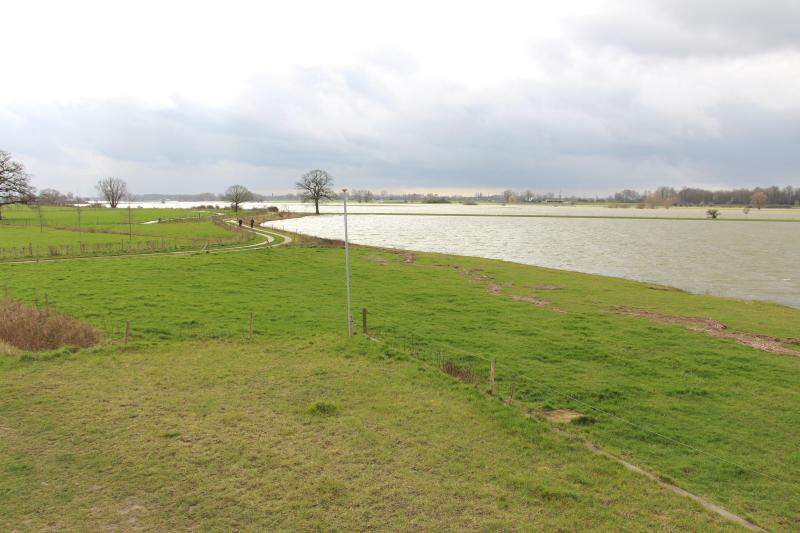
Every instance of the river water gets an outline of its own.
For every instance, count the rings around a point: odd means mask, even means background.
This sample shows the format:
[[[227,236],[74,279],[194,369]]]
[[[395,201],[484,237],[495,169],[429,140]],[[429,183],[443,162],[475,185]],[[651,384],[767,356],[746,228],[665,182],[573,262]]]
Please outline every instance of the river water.
[[[620,277],[668,285],[692,292],[771,301],[800,308],[800,222],[748,221],[746,217],[799,219],[800,210],[750,212],[745,215],[741,209],[723,211],[723,217],[742,221],[682,220],[704,215],[706,210],[673,209],[667,210],[612,209],[600,207],[513,207],[506,209],[500,206],[355,206],[349,224],[351,243],[499,259],[540,266]],[[343,220],[341,214],[285,220],[266,224],[274,228],[334,239],[343,239]],[[341,206],[328,205],[324,210],[341,212]],[[615,215],[620,218],[592,218]]]

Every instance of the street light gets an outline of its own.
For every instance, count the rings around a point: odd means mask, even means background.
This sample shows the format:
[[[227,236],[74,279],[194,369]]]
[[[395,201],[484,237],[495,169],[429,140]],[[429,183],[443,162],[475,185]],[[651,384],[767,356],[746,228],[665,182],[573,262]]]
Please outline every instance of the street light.
[[[346,276],[347,304],[347,310],[348,332],[349,336],[353,337],[353,325],[351,307],[350,284],[349,250],[348,235],[347,212],[347,188],[342,189],[344,204],[344,220],[345,240],[344,238],[345,248]]]

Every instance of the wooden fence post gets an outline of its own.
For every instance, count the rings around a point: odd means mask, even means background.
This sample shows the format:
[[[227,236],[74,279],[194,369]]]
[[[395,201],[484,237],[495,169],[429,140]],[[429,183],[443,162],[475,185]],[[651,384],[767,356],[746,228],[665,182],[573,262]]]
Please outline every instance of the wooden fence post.
[[[363,334],[368,337],[368,324],[367,319],[368,311],[366,307],[362,308],[362,324]]]
[[[489,381],[491,393],[493,396],[495,393],[495,359],[492,359],[491,361]]]
[[[126,320],[125,325],[124,342],[124,346],[128,344],[128,342],[130,331],[130,322]]]

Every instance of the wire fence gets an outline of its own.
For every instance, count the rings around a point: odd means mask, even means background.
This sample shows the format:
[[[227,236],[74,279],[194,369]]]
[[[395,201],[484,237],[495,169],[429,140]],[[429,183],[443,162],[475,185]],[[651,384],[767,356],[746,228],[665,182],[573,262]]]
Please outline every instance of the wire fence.
[[[459,350],[415,334],[402,333],[406,327],[382,319],[369,329],[370,338],[385,345],[388,349],[407,354],[416,360],[463,382],[476,386],[483,392],[529,412],[544,415],[565,408],[582,410],[573,420],[577,424],[598,422],[604,420],[613,420],[657,439],[661,445],[679,448],[696,455],[702,455],[716,462],[785,486],[800,495],[800,483],[795,479],[786,479],[726,458],[715,452],[683,441],[666,433],[625,417],[582,398],[582,393],[548,383],[545,379],[537,380],[508,368],[502,360],[479,353]]]

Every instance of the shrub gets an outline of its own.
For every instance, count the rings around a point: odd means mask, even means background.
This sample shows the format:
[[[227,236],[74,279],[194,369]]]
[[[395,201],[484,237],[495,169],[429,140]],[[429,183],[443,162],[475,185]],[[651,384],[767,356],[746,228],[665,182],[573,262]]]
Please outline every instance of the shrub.
[[[33,351],[48,350],[66,346],[87,347],[96,344],[100,339],[99,333],[92,327],[74,318],[46,309],[42,310],[16,302],[8,298],[2,298],[0,302],[0,341],[19,349]]]

